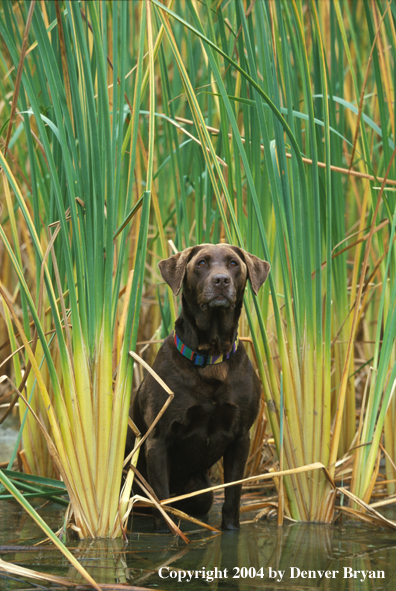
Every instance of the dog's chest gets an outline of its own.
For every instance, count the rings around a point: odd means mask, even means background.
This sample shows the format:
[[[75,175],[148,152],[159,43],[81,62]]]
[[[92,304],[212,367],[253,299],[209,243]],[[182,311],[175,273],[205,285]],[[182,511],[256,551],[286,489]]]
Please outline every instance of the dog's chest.
[[[209,436],[216,432],[221,432],[224,434],[231,431],[236,421],[238,408],[236,404],[229,402],[218,402],[214,398],[209,401],[194,404],[187,409],[185,419],[186,429],[188,433],[198,432],[201,431]]]
[[[223,454],[230,441],[234,438],[238,422],[238,406],[230,402],[218,402],[211,400],[192,404],[186,411],[182,421],[175,420],[172,424],[171,433],[171,442],[172,454],[177,460],[177,464],[188,466],[193,470],[206,469],[215,463]]]

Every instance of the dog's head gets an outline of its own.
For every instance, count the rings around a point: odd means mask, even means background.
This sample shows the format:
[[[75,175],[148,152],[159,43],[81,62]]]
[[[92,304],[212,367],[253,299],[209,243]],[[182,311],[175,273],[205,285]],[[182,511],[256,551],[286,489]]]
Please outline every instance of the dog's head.
[[[247,278],[251,283],[253,291],[257,295],[259,289],[266,279],[270,270],[269,263],[249,253],[238,247],[225,244],[203,244],[198,246],[188,248],[181,252],[176,254],[165,260],[160,261],[158,265],[163,278],[172,289],[173,293],[177,295],[182,287],[184,297],[202,309],[219,307],[226,308],[233,307],[242,300]]]

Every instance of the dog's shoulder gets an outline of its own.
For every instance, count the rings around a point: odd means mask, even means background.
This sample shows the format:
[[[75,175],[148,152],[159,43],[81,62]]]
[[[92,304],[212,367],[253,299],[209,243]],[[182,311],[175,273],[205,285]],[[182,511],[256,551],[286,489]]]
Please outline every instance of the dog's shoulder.
[[[168,387],[175,396],[171,404],[173,412],[181,403],[184,405],[190,402],[191,394],[194,390],[195,386],[196,376],[191,366],[191,362],[183,357],[179,352],[173,342],[173,335],[171,334],[164,341],[158,352],[153,365],[153,370],[157,375]],[[169,394],[155,377],[151,373],[147,373],[138,390],[135,399],[135,406],[139,406],[141,414],[145,416],[146,422],[154,419],[168,398]]]

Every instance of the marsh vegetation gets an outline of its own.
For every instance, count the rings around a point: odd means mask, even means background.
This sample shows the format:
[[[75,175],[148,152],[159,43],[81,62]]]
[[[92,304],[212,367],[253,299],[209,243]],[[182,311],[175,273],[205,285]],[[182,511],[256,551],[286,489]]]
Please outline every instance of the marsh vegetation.
[[[259,417],[254,426],[246,476],[253,477],[273,471],[289,471],[274,480],[277,498],[263,512],[275,508],[279,519],[332,523],[339,511],[381,523],[366,504],[384,502],[396,492],[395,386],[396,382],[395,115],[394,77],[396,49],[396,5],[384,0],[346,1],[285,0],[250,2],[178,2],[73,2],[4,2],[0,10],[0,83],[1,175],[0,248],[0,398],[2,418],[18,400],[22,439],[6,466],[51,479],[61,477],[69,496],[68,524],[81,538],[123,536],[131,504],[132,469],[120,494],[130,395],[142,379],[141,357],[151,365],[161,341],[172,329],[179,303],[158,275],[157,262],[175,252],[202,242],[230,242],[272,263],[270,277],[257,297],[248,287],[240,331],[263,387]],[[0,471],[0,483],[14,493],[10,475]]]

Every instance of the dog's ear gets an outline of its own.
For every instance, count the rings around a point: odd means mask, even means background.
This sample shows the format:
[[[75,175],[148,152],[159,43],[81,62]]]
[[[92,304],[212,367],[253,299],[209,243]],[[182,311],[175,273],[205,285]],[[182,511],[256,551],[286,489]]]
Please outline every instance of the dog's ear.
[[[171,288],[174,294],[176,295],[180,292],[185,274],[188,261],[194,247],[190,247],[172,256],[167,259],[161,260],[158,264],[159,269],[164,280]]]
[[[257,295],[259,289],[263,284],[267,278],[271,268],[270,264],[267,261],[263,260],[256,256],[247,252],[240,248],[237,248],[241,257],[244,261],[247,267],[248,272],[248,276],[254,293]]]

